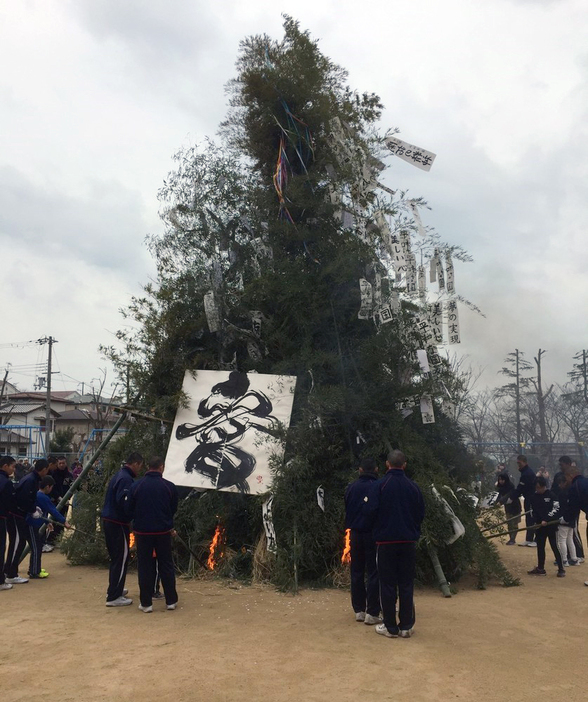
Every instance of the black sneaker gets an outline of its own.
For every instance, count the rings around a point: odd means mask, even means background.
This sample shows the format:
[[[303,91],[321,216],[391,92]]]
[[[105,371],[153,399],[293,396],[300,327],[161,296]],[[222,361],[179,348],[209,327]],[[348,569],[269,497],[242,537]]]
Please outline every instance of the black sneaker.
[[[557,575],[557,577],[561,578],[566,576],[566,574],[565,570],[558,570]]]
[[[568,562],[568,566],[576,566],[578,565],[578,561],[576,560],[569,560]]]
[[[546,575],[546,571],[547,570],[536,567],[535,568],[529,571],[528,572],[529,575]]]
[[[159,592],[157,592],[152,595],[152,599],[155,600],[159,600],[164,598],[164,597],[163,593]]]

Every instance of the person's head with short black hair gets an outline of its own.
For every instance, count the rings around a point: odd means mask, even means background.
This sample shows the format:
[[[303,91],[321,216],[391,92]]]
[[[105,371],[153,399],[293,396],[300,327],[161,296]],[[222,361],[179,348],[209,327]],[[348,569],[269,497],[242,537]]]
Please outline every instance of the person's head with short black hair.
[[[535,492],[542,494],[546,491],[547,487],[547,480],[542,476],[538,476],[535,481]]]
[[[131,468],[131,469],[135,475],[138,475],[142,468],[144,464],[144,459],[141,453],[137,452],[131,452],[128,457],[125,464],[126,465]]]
[[[402,451],[398,450],[391,450],[388,455],[386,463],[389,468],[404,469],[406,462],[406,456]]]
[[[35,462],[34,470],[41,478],[45,477],[49,471],[49,465],[48,460],[44,459],[40,459]]]
[[[516,460],[519,471],[523,470],[527,467],[528,463],[526,456],[521,454],[517,456]]]
[[[505,486],[505,490],[507,488],[512,490],[514,487],[508,473],[503,471],[497,477],[497,482],[499,487]]]
[[[66,456],[61,455],[57,457],[57,469],[61,471],[63,471],[67,470],[67,461],[65,457]]]
[[[39,486],[39,490],[43,492],[47,495],[51,494],[52,489],[55,484],[55,481],[53,477],[49,475],[47,475],[41,479]]]
[[[569,456],[565,455],[563,455],[558,459],[558,463],[559,463],[562,470],[567,466],[571,466],[572,464],[572,460]]]
[[[149,461],[148,468],[149,471],[157,471],[163,473],[165,465],[164,459],[160,457],[154,457]]]
[[[46,460],[47,460],[48,466],[50,471],[53,472],[57,467],[57,460],[56,456],[52,455],[49,455]]]
[[[15,470],[16,464],[16,459],[9,455],[5,455],[0,457],[0,470],[6,473],[9,477],[13,475]]]
[[[359,469],[360,473],[378,473],[378,467],[374,458],[370,457],[365,457],[360,460]]]

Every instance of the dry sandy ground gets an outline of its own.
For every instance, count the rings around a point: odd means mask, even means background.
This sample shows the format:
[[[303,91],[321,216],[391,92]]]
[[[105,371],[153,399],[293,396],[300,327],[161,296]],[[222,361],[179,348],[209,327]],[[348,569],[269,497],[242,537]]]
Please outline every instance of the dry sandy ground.
[[[345,591],[305,591],[297,597],[282,595],[268,588],[229,586],[224,582],[187,580],[179,581],[180,608],[168,613],[160,601],[151,615],[138,612],[136,576],[132,573],[128,583],[135,605],[112,610],[104,607],[105,570],[68,566],[59,552],[44,556],[44,566],[52,574],[46,581],[37,581],[0,593],[0,701],[7,702],[38,699],[82,702],[109,701],[175,702],[205,700],[212,702],[300,700],[346,702],[360,700],[470,701],[587,700],[588,606],[588,563],[569,569],[566,579],[557,579],[551,565],[545,578],[532,578],[523,573],[535,564],[535,549],[499,546],[507,564],[524,579],[522,587],[505,589],[497,585],[483,592],[465,588],[449,600],[432,591],[417,592],[417,628],[412,640],[383,638],[371,627],[355,623]]]

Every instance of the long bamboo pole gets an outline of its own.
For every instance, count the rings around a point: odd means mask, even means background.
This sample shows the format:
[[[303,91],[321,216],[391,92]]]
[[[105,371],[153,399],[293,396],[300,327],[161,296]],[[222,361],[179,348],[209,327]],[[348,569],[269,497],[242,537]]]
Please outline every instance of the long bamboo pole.
[[[448,598],[452,597],[449,585],[444,574],[436,549],[432,545],[428,544],[427,549],[433,565],[435,573],[437,577],[438,583],[444,597]]]
[[[108,434],[103,440],[77,478],[73,482],[65,494],[60,500],[56,506],[58,510],[65,505],[77,489],[84,481],[90,470],[104,451],[116,433],[127,417],[127,413],[125,410],[120,416]],[[21,557],[20,562],[22,562],[30,550],[28,544]],[[42,536],[45,532],[46,528],[46,524],[38,531]],[[134,398],[135,402],[138,398]]]
[[[500,536],[507,536],[511,534],[518,533],[524,531],[536,530],[545,526],[549,526],[553,525],[560,524],[559,520],[555,520],[546,523],[545,525],[540,524],[527,527],[523,527],[512,532],[503,532],[487,536],[484,538],[489,539],[496,538]]]
[[[508,523],[509,522],[520,518],[529,514],[530,514],[531,510],[521,513],[494,525],[480,530],[482,534],[487,531],[491,531],[491,530]]]

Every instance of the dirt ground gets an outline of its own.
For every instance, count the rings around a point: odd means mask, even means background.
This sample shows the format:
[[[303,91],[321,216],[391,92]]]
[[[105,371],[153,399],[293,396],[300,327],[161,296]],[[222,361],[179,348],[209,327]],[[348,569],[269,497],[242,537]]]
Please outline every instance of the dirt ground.
[[[361,700],[469,701],[587,700],[586,682],[588,603],[588,563],[567,570],[566,579],[557,579],[548,553],[548,577],[534,578],[525,574],[535,563],[535,549],[498,546],[508,566],[523,579],[521,588],[490,587],[486,592],[465,588],[449,600],[432,590],[421,590],[416,593],[417,622],[413,639],[389,639],[376,635],[373,627],[355,623],[346,591],[304,591],[294,598],[263,587],[244,587],[220,581],[179,580],[180,605],[176,611],[165,611],[164,603],[156,601],[153,614],[139,613],[135,573],[126,582],[135,601],[131,607],[109,609],[104,606],[107,571],[86,567],[69,567],[59,552],[44,555],[43,562],[51,577],[0,593],[0,677],[2,702],[58,699],[63,702],[131,701],[154,702],[206,700],[212,702],[297,700],[347,702]]]

